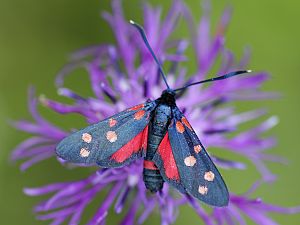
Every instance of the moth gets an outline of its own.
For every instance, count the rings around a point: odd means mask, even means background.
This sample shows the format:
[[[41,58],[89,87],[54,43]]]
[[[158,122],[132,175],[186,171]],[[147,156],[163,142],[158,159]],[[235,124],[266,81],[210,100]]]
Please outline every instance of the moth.
[[[89,126],[72,134],[64,139],[57,145],[56,150],[57,155],[61,158],[72,163],[89,164],[96,164],[101,167],[106,168],[111,168],[122,167],[131,163],[135,160],[143,159],[143,178],[146,188],[152,192],[158,192],[162,190],[164,182],[168,183],[182,193],[192,196],[212,206],[222,207],[228,205],[229,195],[226,185],[221,175],[209,156],[187,119],[177,106],[176,101],[177,93],[180,93],[190,86],[202,83],[225,79],[234,76],[250,72],[251,71],[238,71],[198,82],[188,84],[183,87],[176,89],[171,89],[167,82],[165,74],[147,39],[144,29],[137,23],[130,21],[133,26],[139,31],[144,42],[157,64],[158,68],[167,88],[162,92],[161,97],[153,101],[149,100],[142,104],[129,108],[98,123]]]

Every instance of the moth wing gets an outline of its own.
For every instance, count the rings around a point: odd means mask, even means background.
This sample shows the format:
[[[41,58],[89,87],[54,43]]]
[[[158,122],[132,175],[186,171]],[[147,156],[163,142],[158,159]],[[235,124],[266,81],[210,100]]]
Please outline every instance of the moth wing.
[[[169,132],[167,131],[160,144],[159,145],[157,150],[152,160],[155,164],[159,170],[162,177],[163,177],[164,181],[170,184],[170,185],[174,187],[182,193],[186,193],[186,191],[182,183],[182,181],[180,177],[179,170],[177,163],[175,159],[174,153],[171,147],[171,145],[169,137]]]
[[[128,164],[133,160],[144,156],[147,145],[148,129],[148,124],[150,120],[152,110],[156,107],[156,102],[148,102],[146,103],[132,107],[98,123],[89,126],[72,134],[64,139],[57,145],[56,150],[57,155],[61,158],[72,163],[91,164],[97,164],[103,167],[119,167]]]
[[[229,195],[226,185],[221,175],[209,156],[193,129],[187,120],[176,106],[173,110],[174,117],[172,120],[168,129],[168,134],[171,147],[179,174],[180,184],[183,186],[187,193],[200,200],[210,205],[219,207],[228,205]]]

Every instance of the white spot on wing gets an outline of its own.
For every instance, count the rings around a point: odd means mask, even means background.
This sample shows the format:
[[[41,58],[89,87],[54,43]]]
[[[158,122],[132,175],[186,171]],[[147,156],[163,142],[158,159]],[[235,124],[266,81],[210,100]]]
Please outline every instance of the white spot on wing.
[[[204,177],[205,180],[209,181],[213,181],[215,177],[214,173],[211,171],[207,171],[209,172],[205,172]]]
[[[92,140],[92,136],[88,133],[83,133],[82,136],[82,140],[87,143],[90,143]]]
[[[116,141],[117,140],[117,136],[116,132],[112,131],[108,131],[106,134],[106,136],[107,140],[111,142],[112,143]]]
[[[193,156],[189,156],[185,158],[184,161],[185,165],[191,167],[195,165],[196,163],[196,158]]]
[[[205,195],[208,193],[208,188],[205,186],[199,186],[198,191],[200,194]]]
[[[81,157],[84,157],[85,158],[89,156],[90,152],[89,150],[85,148],[81,148],[80,153]]]

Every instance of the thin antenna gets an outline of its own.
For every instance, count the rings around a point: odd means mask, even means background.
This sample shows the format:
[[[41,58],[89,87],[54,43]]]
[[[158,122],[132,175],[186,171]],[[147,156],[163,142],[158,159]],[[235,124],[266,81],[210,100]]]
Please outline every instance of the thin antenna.
[[[142,26],[138,24],[131,20],[130,21],[130,22],[133,26],[137,28],[141,35],[146,46],[150,52],[157,64],[159,68],[159,70],[165,83],[167,87],[167,89],[171,89],[170,88],[167,82],[165,74],[161,65],[153,51],[148,41],[144,30]]]
[[[185,85],[184,87],[173,90],[176,91],[174,92],[186,89],[188,87],[199,84],[209,82],[220,80],[226,79],[230,77],[236,76],[238,75],[253,72],[250,70],[245,70],[243,71],[239,71],[231,72],[227,74],[220,76],[197,82]]]

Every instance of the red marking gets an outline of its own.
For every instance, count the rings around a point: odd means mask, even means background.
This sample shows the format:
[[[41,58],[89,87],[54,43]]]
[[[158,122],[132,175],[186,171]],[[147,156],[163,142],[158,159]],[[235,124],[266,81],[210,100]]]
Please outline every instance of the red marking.
[[[142,119],[145,114],[145,111],[143,110],[141,110],[137,112],[134,114],[134,119],[138,120]]]
[[[158,170],[157,166],[155,165],[153,161],[145,160],[144,159],[144,164],[143,165],[145,169],[154,170]]]
[[[141,105],[137,105],[132,107],[128,109],[129,111],[136,110],[140,109],[144,107],[144,104],[139,104]]]
[[[142,131],[136,136],[127,143],[117,151],[113,154],[112,153],[111,159],[115,161],[116,162],[121,163],[123,162],[132,156],[132,154],[137,153],[140,151],[145,151],[147,147],[148,137],[148,126],[146,126],[143,131]]]
[[[183,125],[180,121],[177,121],[176,124],[176,129],[179,133],[183,133],[185,130],[184,126]]]
[[[192,130],[192,128],[190,124],[186,118],[184,116],[181,120],[183,124],[191,130]]]
[[[112,118],[110,118],[109,121],[109,126],[112,127],[116,125],[117,124],[117,120],[116,120]]]
[[[158,152],[162,159],[164,168],[165,169],[165,173],[168,178],[172,180],[175,180],[179,182],[180,179],[178,170],[174,157],[169,140],[168,131],[165,136],[161,142],[158,148]]]

